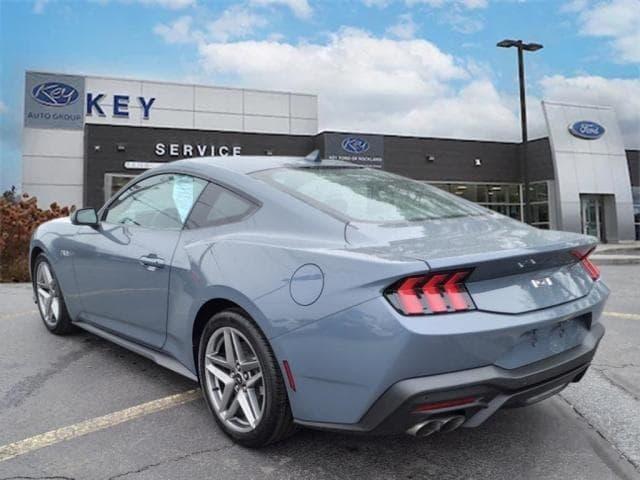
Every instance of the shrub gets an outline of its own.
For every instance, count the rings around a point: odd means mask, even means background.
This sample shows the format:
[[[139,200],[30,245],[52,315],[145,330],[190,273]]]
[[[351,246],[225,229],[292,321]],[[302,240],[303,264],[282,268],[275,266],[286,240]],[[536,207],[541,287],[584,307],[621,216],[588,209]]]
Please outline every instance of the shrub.
[[[55,218],[67,216],[73,211],[74,207],[61,207],[56,203],[51,204],[49,209],[44,210],[37,207],[37,199],[26,194],[19,196],[15,193],[15,187],[12,190],[5,192],[0,199],[0,281],[9,282],[27,282],[30,278],[28,266],[29,262],[28,256],[30,238],[35,229],[44,222]]]

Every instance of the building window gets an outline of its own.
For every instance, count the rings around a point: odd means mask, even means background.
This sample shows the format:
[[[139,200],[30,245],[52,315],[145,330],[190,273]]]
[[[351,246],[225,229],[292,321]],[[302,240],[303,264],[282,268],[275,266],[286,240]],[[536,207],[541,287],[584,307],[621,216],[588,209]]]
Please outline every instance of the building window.
[[[522,184],[512,183],[463,183],[441,182],[427,182],[437,187],[466,199],[472,201],[492,210],[520,221],[524,220],[523,191]],[[542,229],[550,229],[548,181],[530,183],[531,224]]]
[[[542,229],[550,229],[550,212],[548,188],[548,181],[542,181],[540,182],[533,182],[529,184],[529,197],[531,221],[531,225],[535,226]]]
[[[133,178],[137,175],[129,174],[122,174],[106,173],[104,180],[104,188],[105,202],[106,202],[125,185]]]
[[[633,202],[634,212],[635,236],[636,240],[640,240],[640,187],[635,185],[632,189]]]

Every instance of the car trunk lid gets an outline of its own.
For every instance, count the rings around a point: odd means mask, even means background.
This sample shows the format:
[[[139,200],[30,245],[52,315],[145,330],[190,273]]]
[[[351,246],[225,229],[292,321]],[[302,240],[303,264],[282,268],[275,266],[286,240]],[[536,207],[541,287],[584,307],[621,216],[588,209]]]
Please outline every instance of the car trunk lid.
[[[363,223],[349,223],[345,232],[347,242],[356,250],[395,259],[410,258],[424,261],[428,269],[434,271],[449,271],[467,269],[472,271],[465,283],[477,308],[486,311],[515,314],[549,307],[581,298],[589,292],[593,281],[579,262],[579,254],[585,254],[596,245],[595,239],[577,234],[537,229],[496,214],[425,221],[399,225]]]

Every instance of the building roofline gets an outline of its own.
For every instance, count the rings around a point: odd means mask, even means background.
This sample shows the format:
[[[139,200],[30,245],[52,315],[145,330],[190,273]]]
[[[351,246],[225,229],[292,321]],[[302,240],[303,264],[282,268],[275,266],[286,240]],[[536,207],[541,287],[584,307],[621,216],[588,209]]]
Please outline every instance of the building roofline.
[[[355,136],[359,135],[391,137],[398,138],[425,140],[450,141],[458,142],[477,143],[486,143],[510,145],[518,145],[522,142],[516,141],[486,140],[476,139],[466,139],[447,137],[434,137],[413,135],[391,134],[372,133],[347,131],[329,130],[325,130],[318,132],[318,136],[325,134],[330,134],[351,135]],[[533,139],[529,139],[528,143],[530,143],[549,139],[549,136],[544,136]]]
[[[128,81],[180,86],[224,89],[224,90],[256,92],[263,93],[274,93],[313,97],[318,98],[318,93],[308,93],[278,90],[272,90],[253,88],[234,87],[221,85],[194,83],[189,83],[174,81],[167,81],[128,77],[127,76],[119,77],[104,75],[98,75],[85,73],[52,71],[26,69],[24,73],[59,75],[78,76],[86,78],[120,81]]]
[[[550,105],[556,105],[574,107],[578,107],[598,109],[603,110],[613,110],[613,106],[603,105],[579,104],[568,102],[548,100],[542,100],[540,103]]]

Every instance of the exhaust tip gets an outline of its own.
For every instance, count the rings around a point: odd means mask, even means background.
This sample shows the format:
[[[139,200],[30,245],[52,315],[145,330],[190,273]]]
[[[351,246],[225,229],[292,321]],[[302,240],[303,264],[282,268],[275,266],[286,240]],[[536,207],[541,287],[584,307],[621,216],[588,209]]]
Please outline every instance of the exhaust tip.
[[[423,422],[419,423],[410,428],[407,433],[416,437],[426,437],[433,434],[440,430],[443,424],[443,421],[439,419],[433,419]]]
[[[440,429],[440,431],[445,432],[450,432],[458,428],[466,421],[465,417],[461,415],[457,415],[450,418],[446,420]]]
[[[462,415],[456,415],[456,416],[440,418],[430,419],[416,424],[407,430],[407,434],[417,437],[421,437],[421,438],[429,436],[439,431],[444,432],[449,432],[454,430],[461,426],[466,421],[466,417]]]

